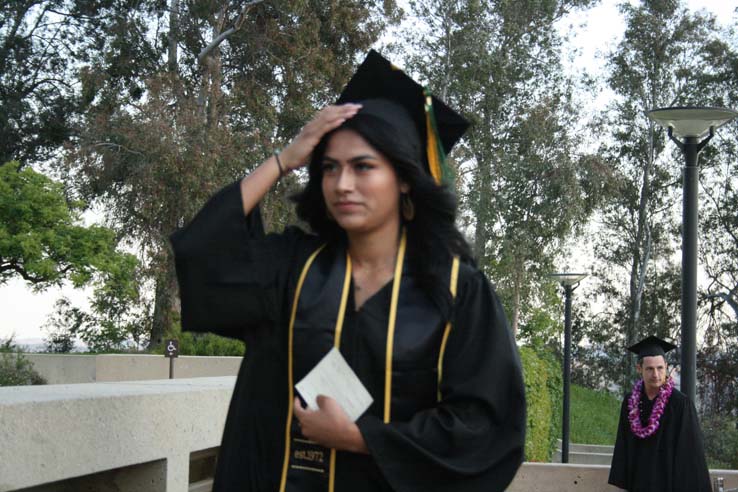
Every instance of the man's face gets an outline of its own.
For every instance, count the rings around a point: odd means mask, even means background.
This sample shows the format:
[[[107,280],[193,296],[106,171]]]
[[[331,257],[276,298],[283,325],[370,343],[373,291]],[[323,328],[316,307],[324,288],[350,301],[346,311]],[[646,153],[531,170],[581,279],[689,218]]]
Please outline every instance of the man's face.
[[[663,356],[662,355],[644,357],[641,363],[637,365],[637,370],[644,381],[647,390],[658,390],[666,381],[667,369],[667,365]]]

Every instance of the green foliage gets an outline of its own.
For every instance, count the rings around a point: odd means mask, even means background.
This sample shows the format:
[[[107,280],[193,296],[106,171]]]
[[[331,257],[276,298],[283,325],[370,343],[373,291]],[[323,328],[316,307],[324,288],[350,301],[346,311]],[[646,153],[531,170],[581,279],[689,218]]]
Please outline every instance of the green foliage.
[[[38,162],[51,156],[70,135],[74,117],[78,112],[78,104],[70,78],[78,59],[74,52],[75,40],[74,32],[76,23],[81,17],[74,18],[67,9],[79,3],[62,0],[3,0],[0,10],[0,164],[13,159],[26,163]]]
[[[65,164],[75,188],[86,198],[102,202],[122,236],[134,239],[141,247],[148,268],[142,273],[156,283],[151,342],[157,344],[172,323],[176,284],[168,236],[189,220],[211,194],[225,184],[238,178],[292,138],[319,107],[334,99],[351,74],[356,58],[378,38],[388,20],[396,16],[394,0],[325,2],[321,0],[244,2],[228,0],[217,2],[173,2],[164,10],[160,3],[144,2],[111,6],[101,13],[101,28],[87,32],[88,55],[80,62],[80,83],[87,106],[76,143],[70,147]],[[286,187],[278,185],[274,195],[262,204],[268,228],[293,218],[286,206]]]
[[[730,345],[723,350],[712,347],[705,347],[700,349],[697,354],[697,378],[700,382],[697,386],[697,396],[701,415],[705,416],[738,414],[738,364],[738,345]],[[723,326],[723,336],[727,338],[737,336],[731,332],[731,328],[738,331],[738,323],[731,326]]]
[[[46,325],[50,330],[46,340],[47,349],[52,352],[70,352],[77,337],[85,343],[89,352],[100,353],[141,350],[148,340],[150,317],[148,304],[142,300],[137,273],[137,260],[131,256],[119,264],[119,268],[105,274],[97,281],[90,300],[91,308],[89,312],[72,305],[68,298],[62,297],[55,304],[55,310],[50,316]]]
[[[495,2],[432,0],[415,0],[410,3],[413,13],[426,24],[427,32],[419,37],[415,31],[407,37],[419,54],[410,59],[410,68],[420,72],[434,91],[472,121],[472,128],[454,153],[462,164],[456,174],[462,180],[457,185],[464,211],[462,221],[474,227],[474,248],[479,264],[494,280],[515,332],[544,295],[540,279],[553,270],[552,263],[563,241],[577,226],[583,224],[602,195],[603,184],[609,172],[596,156],[583,156],[575,150],[577,139],[574,132],[577,109],[560,58],[561,39],[555,25],[568,11],[592,4],[587,0]]]
[[[613,395],[606,391],[598,391],[582,387],[578,385],[571,385],[571,413],[570,438],[571,442],[587,444],[614,445],[617,433],[617,429],[620,413],[620,401]]]
[[[245,344],[241,341],[220,336],[210,333],[199,334],[190,332],[182,332],[177,322],[172,330],[166,333],[165,339],[177,339],[179,342],[179,355],[186,355],[211,356],[243,356],[245,352]],[[163,345],[157,348],[157,353],[163,354],[165,349]]]
[[[516,339],[540,352],[545,348],[560,351],[561,339],[563,328],[562,298],[558,284],[552,283],[540,285],[541,305],[529,308],[524,320],[520,324]]]
[[[33,368],[33,364],[24,356],[20,348],[15,345],[12,337],[6,340],[0,340],[0,386],[42,385],[47,383]]]
[[[705,451],[709,468],[730,469],[734,470],[738,469],[738,419],[734,416],[714,416],[703,420],[701,424],[705,443]]]
[[[63,327],[58,327],[56,328],[52,328],[45,338],[45,351],[49,353],[69,353],[73,351],[75,347],[75,337],[73,333]]]
[[[596,264],[592,284],[597,284],[598,307],[588,311],[598,313],[597,319],[590,320],[589,332],[596,341],[590,354],[605,380],[628,385],[635,377],[632,358],[623,356],[623,349],[649,333],[672,339],[677,334],[680,292],[678,286],[679,266],[673,261],[681,240],[677,219],[681,214],[681,170],[684,157],[665,135],[665,130],[649,120],[645,113],[650,109],[673,106],[729,106],[724,99],[734,81],[717,90],[713,83],[716,78],[736,80],[734,68],[728,69],[731,51],[712,17],[688,11],[684,1],[625,2],[620,6],[626,25],[623,38],[608,55],[608,87],[616,94],[599,124],[604,137],[600,153],[613,171],[616,193],[610,194],[599,212],[597,232],[593,237]],[[727,205],[728,192],[733,159],[727,159],[722,179],[713,180],[711,167],[701,163],[701,186],[714,200],[700,200],[700,219],[710,224],[700,228],[709,241],[699,240],[703,250],[729,252],[730,234],[716,217],[729,218],[732,205],[720,211],[715,205]],[[700,263],[714,267],[716,277],[722,276],[724,291],[731,291],[730,276],[719,273],[732,257],[726,253],[722,262],[713,258]],[[719,148],[735,147],[734,138],[711,141],[712,152]],[[709,204],[709,213],[703,214],[703,203]]]
[[[120,257],[116,250],[116,237],[112,230],[97,226],[86,227],[78,225],[83,204],[66,200],[61,184],[29,168],[22,169],[18,163],[10,162],[0,167],[0,285],[18,275],[39,290],[54,285],[60,285],[63,280],[70,280],[76,288],[82,286],[91,280],[95,272],[113,268]]]
[[[573,309],[573,358],[577,363],[572,370],[573,381],[584,386],[594,389],[606,388],[609,384],[614,383],[629,389],[635,379],[635,358],[624,348],[628,346],[627,333],[622,327],[627,325],[631,306],[622,296],[614,284],[603,285],[599,286],[601,295],[607,293],[607,299],[612,300],[596,317],[591,314],[594,309],[592,300],[581,296],[576,299]],[[664,265],[652,264],[649,268],[641,298],[641,306],[639,314],[641,336],[652,334],[668,340],[678,340],[679,328],[680,272],[675,265],[668,264]],[[678,361],[671,355],[666,357],[671,366]]]
[[[523,368],[527,405],[527,416],[525,454],[527,461],[546,462],[550,461],[556,438],[558,437],[559,422],[556,416],[560,406],[562,386],[561,381],[561,368],[557,361],[549,354],[539,353],[528,347],[521,347],[520,352]]]

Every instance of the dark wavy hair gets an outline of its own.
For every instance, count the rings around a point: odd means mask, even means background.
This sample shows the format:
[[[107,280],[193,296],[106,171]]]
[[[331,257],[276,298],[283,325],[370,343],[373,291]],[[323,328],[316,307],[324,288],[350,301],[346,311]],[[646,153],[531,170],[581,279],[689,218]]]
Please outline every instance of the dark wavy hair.
[[[438,308],[445,320],[450,317],[452,304],[446,276],[441,277],[441,272],[447,272],[452,255],[458,255],[462,262],[473,263],[470,247],[455,224],[457,206],[455,194],[446,187],[437,185],[432,177],[422,168],[419,151],[419,139],[415,130],[415,142],[410,138],[397,138],[402,134],[395,126],[376,116],[360,112],[337,129],[325,136],[315,149],[309,167],[309,180],[305,188],[293,197],[298,217],[310,225],[314,233],[329,242],[346,240],[345,231],[334,221],[329,219],[322,190],[322,161],[328,141],[332,134],[341,129],[349,129],[357,132],[373,147],[382,154],[392,163],[399,178],[410,186],[408,194],[414,205],[415,215],[413,220],[407,221],[400,215],[407,232],[408,247],[405,261],[410,268],[410,273]]]

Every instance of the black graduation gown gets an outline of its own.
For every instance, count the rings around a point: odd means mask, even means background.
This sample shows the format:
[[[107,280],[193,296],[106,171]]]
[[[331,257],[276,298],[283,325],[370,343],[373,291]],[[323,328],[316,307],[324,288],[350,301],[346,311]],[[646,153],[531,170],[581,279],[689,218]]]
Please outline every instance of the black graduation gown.
[[[375,400],[369,410],[356,421],[371,454],[335,453],[335,491],[430,491],[489,492],[505,490],[523,459],[525,424],[525,401],[520,361],[501,304],[483,274],[463,263],[459,272],[452,327],[446,343],[440,387],[442,400],[438,403],[438,358],[444,326],[436,309],[405,270],[402,276],[393,353],[390,423],[383,423],[386,336],[392,281],[356,311],[350,295],[340,338],[340,351]],[[215,195],[188,226],[172,235],[182,306],[182,325],[184,330],[207,331],[245,340],[246,352],[235,387],[224,432],[214,484],[214,491],[279,491],[283,469],[293,473],[292,458],[285,468],[285,450],[297,431],[294,417],[289,439],[285,438],[289,412],[289,323],[296,286],[306,260],[322,244],[316,237],[290,227],[282,234],[264,235],[258,210],[244,217],[237,182]],[[341,245],[330,245],[318,255],[305,280],[295,322],[293,344],[293,385],[333,347],[337,300],[340,296],[346,252]],[[329,490],[324,486],[289,484],[286,491],[315,492]]]
[[[711,492],[710,478],[705,459],[702,436],[694,406],[684,394],[674,389],[661,418],[660,426],[654,434],[644,439],[637,438],[631,431],[628,416],[628,396],[622,402],[618,431],[608,483],[632,492]],[[642,389],[641,404],[641,420],[644,425],[650,416],[655,400],[649,401]]]

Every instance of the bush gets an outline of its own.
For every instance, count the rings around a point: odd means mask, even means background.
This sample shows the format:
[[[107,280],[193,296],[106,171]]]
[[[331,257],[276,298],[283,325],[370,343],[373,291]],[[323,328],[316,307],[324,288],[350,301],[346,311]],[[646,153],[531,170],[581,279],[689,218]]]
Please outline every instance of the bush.
[[[13,342],[13,337],[4,341],[0,341],[0,386],[10,386],[37,385],[46,384],[46,381],[33,368],[33,364],[26,358],[18,347]]]
[[[549,462],[551,458],[560,425],[560,421],[557,415],[557,410],[560,406],[562,389],[561,382],[561,368],[554,356],[545,352],[538,353],[529,347],[521,347],[520,352],[522,361],[527,403],[527,414],[525,455],[527,461]]]
[[[210,333],[198,334],[200,333],[182,332],[179,326],[175,326],[172,330],[166,333],[165,339],[177,339],[179,342],[179,355],[218,356],[243,356],[245,352],[245,345],[242,341],[219,336]],[[157,353],[163,354],[165,349],[164,343],[157,349]]]
[[[545,363],[547,368],[547,387],[551,401],[552,410],[551,431],[549,439],[549,461],[553,452],[556,448],[557,439],[561,437],[562,433],[563,384],[562,366],[557,353],[549,350],[537,351],[537,354]]]
[[[719,469],[738,469],[738,422],[735,417],[715,415],[704,419],[702,422],[702,428],[704,437],[705,451],[709,467]]]

